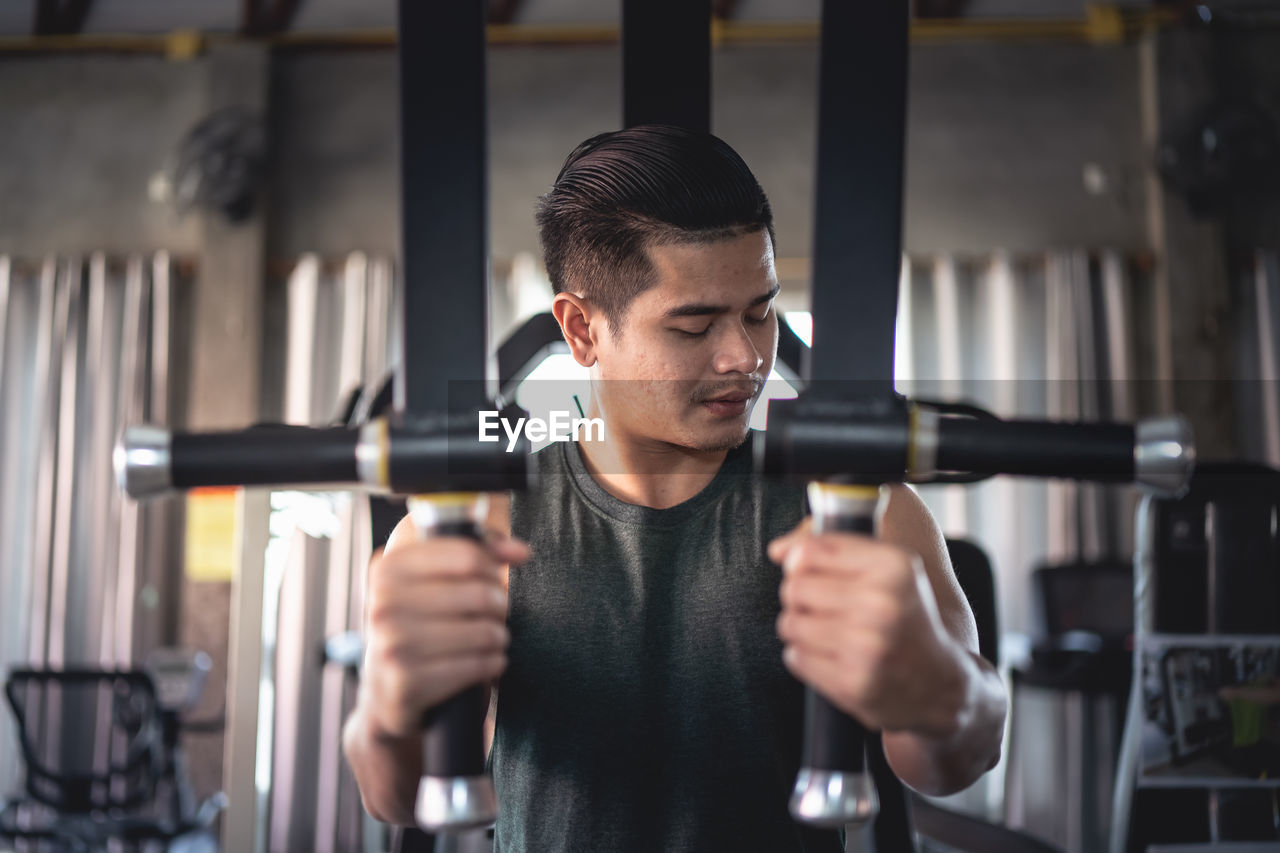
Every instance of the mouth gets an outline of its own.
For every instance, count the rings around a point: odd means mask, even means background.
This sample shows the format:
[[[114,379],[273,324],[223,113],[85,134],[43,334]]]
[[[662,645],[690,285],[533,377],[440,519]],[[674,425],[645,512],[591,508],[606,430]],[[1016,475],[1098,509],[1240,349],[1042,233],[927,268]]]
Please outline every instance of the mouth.
[[[731,418],[741,416],[746,412],[757,392],[738,390],[723,393],[704,400],[700,403],[714,416],[722,418]]]

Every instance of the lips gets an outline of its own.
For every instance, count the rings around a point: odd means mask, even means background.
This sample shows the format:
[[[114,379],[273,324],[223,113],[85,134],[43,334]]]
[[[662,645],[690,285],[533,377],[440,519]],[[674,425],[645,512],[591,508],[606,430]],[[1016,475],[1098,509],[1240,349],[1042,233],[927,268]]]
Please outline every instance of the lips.
[[[760,389],[755,387],[748,388],[728,389],[708,398],[703,400],[704,403],[714,403],[718,402],[739,403],[748,401],[757,395]]]
[[[756,392],[752,390],[735,390],[723,392],[713,397],[708,398],[702,401],[702,405],[713,415],[719,417],[738,417],[745,413]]]

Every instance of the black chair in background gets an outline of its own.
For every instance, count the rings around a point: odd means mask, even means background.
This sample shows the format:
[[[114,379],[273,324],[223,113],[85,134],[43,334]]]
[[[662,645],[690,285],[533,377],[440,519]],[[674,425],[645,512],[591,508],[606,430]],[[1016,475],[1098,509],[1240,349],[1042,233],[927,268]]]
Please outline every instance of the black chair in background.
[[[110,848],[135,853],[158,850],[168,853],[218,853],[218,843],[210,828],[226,801],[220,793],[197,805],[190,789],[180,745],[180,712],[195,701],[184,688],[191,686],[197,699],[199,692],[190,660],[173,655],[155,660],[159,670],[15,669],[8,674],[4,690],[15,720],[25,768],[25,792],[0,807],[0,840],[37,843],[34,849],[93,853]]]

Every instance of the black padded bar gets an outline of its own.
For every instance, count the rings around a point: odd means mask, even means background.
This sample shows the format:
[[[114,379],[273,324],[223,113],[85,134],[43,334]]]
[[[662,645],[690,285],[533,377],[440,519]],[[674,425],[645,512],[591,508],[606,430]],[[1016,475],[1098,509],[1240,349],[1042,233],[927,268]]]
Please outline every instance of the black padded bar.
[[[622,23],[623,85],[623,114],[625,127],[649,123],[671,124],[709,133],[711,84],[710,45],[711,0],[623,0]]]
[[[1093,424],[1028,421],[985,421],[963,418],[943,418],[939,420],[937,463],[938,470],[1119,482],[1132,482],[1135,473],[1134,462],[1135,429],[1128,424]]]
[[[173,487],[180,489],[211,486],[235,486],[337,483],[359,482],[355,450],[359,435],[359,430],[344,428],[316,428],[285,426],[260,426],[243,431],[208,433],[174,433],[171,442],[170,481]]]
[[[448,410],[450,380],[483,380],[485,363],[487,270],[485,76],[485,3],[473,2],[424,3],[419,0],[399,0],[399,49],[401,126],[402,244],[402,357],[397,376],[395,408],[409,418]]]
[[[909,3],[904,0],[824,0],[822,15],[814,257],[812,291],[813,347],[805,367],[805,378],[817,381],[860,379],[884,384],[885,393],[892,390],[895,322],[901,261]]]

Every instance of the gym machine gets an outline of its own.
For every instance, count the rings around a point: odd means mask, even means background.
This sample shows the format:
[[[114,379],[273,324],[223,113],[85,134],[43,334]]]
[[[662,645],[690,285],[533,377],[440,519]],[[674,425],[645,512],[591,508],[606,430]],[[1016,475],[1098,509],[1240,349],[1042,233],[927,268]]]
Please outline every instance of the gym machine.
[[[996,473],[1138,483],[1173,494],[1184,488],[1194,458],[1188,429],[1178,418],[1129,425],[1002,421],[964,407],[911,403],[893,392],[893,335],[900,261],[909,3],[893,0],[859,4],[823,3],[817,198],[813,287],[814,345],[802,369],[808,387],[797,400],[774,403],[765,440],[756,446],[760,473],[809,481],[816,530],[873,531],[881,484],[904,481],[967,482]],[[403,0],[399,3],[402,137],[404,331],[393,413],[358,426],[320,429],[274,426],[211,434],[178,434],[141,426],[128,431],[116,454],[118,479],[133,497],[202,486],[351,485],[378,493],[411,494],[410,514],[423,535],[476,535],[482,492],[528,487],[527,457],[474,439],[477,411],[496,407],[484,386],[486,252],[483,4],[424,4]],[[906,796],[887,766],[876,739],[814,692],[808,692],[804,759],[790,806],[797,820],[828,828],[871,821],[879,850],[912,848]],[[705,128],[709,125],[709,3],[624,3],[624,85],[626,122],[661,121]],[[429,715],[416,817],[427,830],[454,832],[491,823],[497,815],[492,786],[484,774],[479,732],[484,709],[479,688],[465,692]],[[667,44],[657,36],[675,31],[693,35]],[[438,116],[449,116],[449,133],[434,128]],[[869,284],[850,287],[850,269]]]
[[[312,428],[263,425],[239,431],[186,435],[143,426],[128,430],[115,454],[117,474],[122,487],[134,498],[203,486],[353,486],[380,494],[411,494],[410,510],[421,535],[475,535],[484,493],[526,487],[528,478],[527,452],[506,453],[503,446],[476,442],[477,412],[494,408],[484,384],[487,271],[484,4],[425,4],[403,0],[399,3],[402,152],[403,302],[400,366],[396,376],[394,412],[356,427]],[[428,830],[451,832],[490,825],[496,817],[496,797],[483,765],[483,690],[469,689],[428,714],[424,722],[424,774],[417,799],[418,822]],[[448,116],[449,132],[439,131],[439,116]]]
[[[897,482],[970,482],[995,474],[1138,483],[1160,494],[1176,494],[1186,487],[1194,456],[1189,429],[1179,418],[1157,419],[1136,425],[1004,421],[971,408],[907,401],[893,387],[894,330],[900,267],[909,16],[908,3],[886,2],[856,5],[824,0],[822,14],[814,264],[812,287],[813,343],[803,367],[804,389],[797,399],[771,403],[768,430],[756,447],[758,473],[808,482],[814,532],[843,531],[873,535],[883,500],[880,485]],[[807,693],[804,757],[789,806],[798,821],[832,827],[871,822],[877,850],[912,849],[911,833],[905,793],[887,766],[878,738],[811,689]]]

